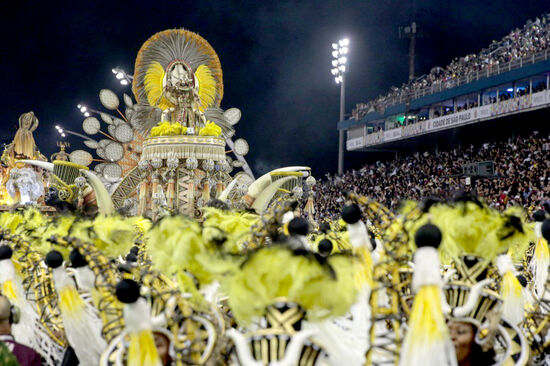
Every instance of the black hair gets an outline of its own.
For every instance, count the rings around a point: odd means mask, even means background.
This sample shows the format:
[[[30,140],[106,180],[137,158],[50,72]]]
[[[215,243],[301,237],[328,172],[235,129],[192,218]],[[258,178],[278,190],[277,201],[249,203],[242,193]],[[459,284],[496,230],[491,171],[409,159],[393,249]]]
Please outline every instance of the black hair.
[[[495,364],[495,352],[492,348],[484,352],[480,345],[474,341],[472,348],[472,351],[470,355],[470,366],[489,366]],[[473,329],[476,329],[475,325]]]

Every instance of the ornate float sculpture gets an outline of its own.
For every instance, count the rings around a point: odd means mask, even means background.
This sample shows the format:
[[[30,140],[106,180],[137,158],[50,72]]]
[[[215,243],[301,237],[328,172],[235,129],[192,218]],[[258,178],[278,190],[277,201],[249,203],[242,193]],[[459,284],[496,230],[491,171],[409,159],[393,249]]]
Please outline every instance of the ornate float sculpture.
[[[43,155],[39,152],[32,133],[37,129],[39,123],[38,119],[31,110],[30,112],[24,113],[19,117],[19,127],[15,135],[13,142],[6,146],[2,156],[2,161],[10,167],[14,167],[17,159],[31,159],[46,160]]]
[[[205,39],[186,29],[160,31],[144,43],[137,55],[132,87],[136,103],[127,95],[122,96],[126,108],[123,113],[120,101],[115,93],[106,89],[100,91],[99,98],[104,108],[117,112],[112,114],[88,108],[87,112],[97,113],[101,119],[89,115],[83,122],[83,129],[86,135],[70,132],[83,138],[85,146],[95,150],[97,157],[84,150],[76,150],[68,154],[69,161],[79,167],[84,175],[85,168],[96,162],[93,171],[109,194],[95,192],[95,196],[104,202],[111,199],[113,209],[130,216],[141,215],[155,220],[170,212],[192,217],[201,216],[200,208],[213,198],[219,198],[231,206],[252,208],[258,212],[265,210],[270,202],[282,196],[291,194],[298,199],[310,192],[316,181],[312,178],[304,184],[310,173],[309,167],[291,167],[275,170],[254,181],[253,175],[244,158],[250,147],[242,137],[233,141],[234,126],[241,119],[241,112],[234,107],[225,111],[220,108],[223,91],[222,71],[217,54]],[[82,203],[86,193],[73,192],[74,204]],[[243,168],[234,176],[229,175],[234,168]],[[107,131],[102,131],[102,120],[107,126]],[[95,141],[93,135],[106,137]]]
[[[19,118],[19,127],[12,142],[6,146],[2,154],[2,184],[0,195],[2,204],[37,204],[40,199],[44,194],[44,179],[39,169],[36,171],[19,163],[17,159],[23,159],[27,158],[41,160],[45,160],[45,157],[41,154],[36,145],[33,135],[39,124],[38,118],[37,118],[32,111],[22,114]]]
[[[10,177],[6,184],[6,188],[9,195],[11,196],[15,203],[24,204],[37,204],[39,199],[44,195],[44,188],[43,183],[32,168],[13,168],[10,172]]]

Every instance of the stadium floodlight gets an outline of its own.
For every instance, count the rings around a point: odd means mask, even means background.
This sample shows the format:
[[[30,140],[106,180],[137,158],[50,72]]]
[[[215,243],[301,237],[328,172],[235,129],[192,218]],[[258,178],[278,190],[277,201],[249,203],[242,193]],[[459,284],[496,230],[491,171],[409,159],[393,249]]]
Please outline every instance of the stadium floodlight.
[[[348,60],[346,56],[349,52],[349,46],[350,42],[348,38],[344,38],[335,43],[331,44],[332,49],[331,53],[333,57],[331,64],[332,64],[331,73],[335,80],[336,84],[340,84],[340,116],[339,121],[343,121],[345,108],[345,74],[350,70],[347,66]],[[340,129],[339,134],[338,168],[338,173],[342,175],[344,162],[344,130]]]
[[[56,125],[56,129],[60,136],[64,138],[68,136],[66,135],[74,135],[84,139],[85,140],[90,140],[94,141],[94,140],[90,138],[90,137],[74,131],[64,129],[62,126]]]
[[[88,107],[84,106],[86,105],[78,104],[77,107],[80,111],[85,117],[89,117],[90,115],[90,111],[92,110],[89,111]]]
[[[125,86],[130,84],[132,82],[133,76],[132,76],[127,73],[121,68],[117,66],[116,68],[112,69],[112,71],[115,76],[118,81],[119,79],[120,84]]]
[[[57,131],[62,138],[66,137],[65,131],[64,130],[61,126],[57,125],[55,127]]]

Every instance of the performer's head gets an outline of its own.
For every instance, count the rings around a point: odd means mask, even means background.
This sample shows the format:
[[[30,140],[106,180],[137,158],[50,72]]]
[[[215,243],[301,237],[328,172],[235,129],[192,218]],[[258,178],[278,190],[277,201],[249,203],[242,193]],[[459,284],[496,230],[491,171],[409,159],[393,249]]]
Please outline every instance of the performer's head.
[[[452,320],[448,324],[449,332],[454,345],[457,359],[459,366],[466,365],[474,366],[477,365],[492,365],[494,362],[494,351],[492,350],[484,352],[479,344],[475,340],[477,328],[474,324],[468,322]]]

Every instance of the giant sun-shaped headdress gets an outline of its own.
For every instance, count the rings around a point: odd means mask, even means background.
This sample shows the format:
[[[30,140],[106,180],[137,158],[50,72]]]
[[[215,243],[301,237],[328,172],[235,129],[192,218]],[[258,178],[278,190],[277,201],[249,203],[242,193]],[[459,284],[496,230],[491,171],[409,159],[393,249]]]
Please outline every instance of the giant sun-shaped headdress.
[[[163,95],[163,82],[170,65],[176,62],[182,63],[193,73],[195,82],[198,87],[198,93],[200,101],[200,110],[204,112],[206,108],[219,107],[223,94],[223,85],[221,65],[218,56],[210,44],[203,38],[197,34],[183,29],[172,29],[157,33],[148,39],[142,46],[136,59],[133,86],[133,92],[139,104],[155,106],[164,109],[171,107],[172,103]]]

